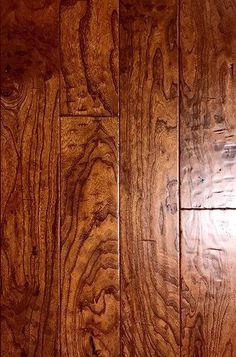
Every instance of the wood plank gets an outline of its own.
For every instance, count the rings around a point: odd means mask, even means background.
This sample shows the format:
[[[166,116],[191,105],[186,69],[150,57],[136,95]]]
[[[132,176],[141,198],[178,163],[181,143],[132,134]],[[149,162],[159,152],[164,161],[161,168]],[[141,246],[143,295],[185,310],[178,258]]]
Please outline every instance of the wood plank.
[[[122,308],[121,312],[122,334],[122,352],[124,356],[179,356],[180,339],[179,334],[179,298],[177,210],[177,134],[176,130],[177,114],[177,71],[176,0],[161,2],[146,0],[122,0],[120,10],[120,78],[121,116],[120,123],[121,166],[120,183],[121,258],[121,286]]]
[[[58,20],[59,16],[58,1],[43,2],[1,0],[1,7],[1,277],[2,281],[1,292],[1,356],[59,356],[58,331],[58,251],[58,152],[59,145],[58,134],[58,89],[59,83],[58,60]]]
[[[61,218],[62,228],[61,235],[62,243],[61,266],[62,306],[62,325],[61,342],[62,356],[119,356],[119,288],[118,265],[118,229],[117,206],[118,189],[117,185],[118,155],[118,118],[72,118],[62,118],[61,125],[62,134],[61,155],[62,180],[61,184],[62,196]]]
[[[236,207],[236,106],[235,102],[236,94],[236,4],[234,0],[225,1],[215,0],[193,0],[187,1],[181,0],[180,19],[181,28],[180,32],[181,44],[181,163],[181,195],[182,207]]]
[[[186,211],[182,212],[182,277],[183,282],[182,301],[182,320],[183,328],[182,332],[183,342],[182,356],[202,356],[206,357],[219,356],[235,356],[236,352],[236,327],[235,323],[236,309],[236,284],[235,280],[236,270],[236,211],[230,210],[226,211],[220,210],[209,211]]]
[[[118,111],[118,0],[105,0],[107,1],[91,0],[78,1],[74,0],[61,0],[61,62],[62,66],[61,87],[61,110],[62,114],[79,115],[112,116],[117,115]]]

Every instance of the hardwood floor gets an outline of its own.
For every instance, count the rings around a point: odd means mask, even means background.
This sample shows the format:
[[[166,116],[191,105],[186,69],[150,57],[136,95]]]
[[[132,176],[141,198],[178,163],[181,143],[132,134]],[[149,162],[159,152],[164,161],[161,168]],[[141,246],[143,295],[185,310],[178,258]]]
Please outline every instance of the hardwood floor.
[[[111,356],[115,357],[119,355],[119,314],[118,237],[117,196],[118,154],[117,148],[118,140],[118,118],[69,118],[62,118],[61,129],[61,202],[61,298],[61,351],[63,356]]]
[[[20,1],[17,5],[14,1],[4,2],[1,13],[1,356],[54,356],[58,350],[58,313],[59,299],[58,281],[59,204],[58,190],[59,178],[58,166],[59,134],[59,103],[58,99],[59,87],[58,48],[58,6],[56,2],[38,7],[31,2]]]
[[[114,116],[118,114],[118,0],[107,0],[103,2],[101,7],[101,1],[95,0],[84,0],[80,1],[66,0],[61,0],[61,74],[61,113],[67,115],[81,115]]]
[[[236,285],[235,281],[236,267],[235,254],[236,256],[236,211],[231,210],[227,211],[216,210],[212,211],[207,210],[205,211],[186,211],[182,212],[181,222],[182,226],[182,276],[183,280],[182,305],[182,341],[183,345],[182,350],[182,356],[234,356],[236,349],[236,331],[235,327],[236,307]]]
[[[236,9],[236,1],[225,2],[212,0],[189,0],[188,2],[181,0],[180,17],[181,64],[180,68],[181,88],[181,108],[180,112],[181,130],[181,197],[182,207],[205,207],[212,208],[227,207],[236,208],[236,105],[235,101],[236,95],[236,78],[235,74],[236,62],[236,27],[235,23]]]
[[[181,267],[182,275],[182,315],[182,356],[234,356],[236,352],[236,331],[235,327],[236,309],[234,274],[235,276],[236,219],[236,159],[235,150],[236,118],[235,114],[236,82],[235,71],[236,59],[235,24],[236,2],[204,1],[180,1],[180,47],[181,51],[180,82],[180,148],[181,202],[182,208],[208,208],[210,209],[182,211],[181,219],[182,237]]]
[[[166,1],[166,7],[158,6],[157,2],[124,0],[121,4],[120,13],[121,22],[120,31],[120,130],[121,160],[120,191],[121,251],[121,293],[122,356],[178,356],[180,342],[179,309],[178,243],[177,217],[177,79],[176,1]]]
[[[3,357],[212,357],[234,357],[236,353],[236,205],[236,21],[236,0],[105,0],[0,0],[1,6],[1,198],[1,313],[0,350]]]

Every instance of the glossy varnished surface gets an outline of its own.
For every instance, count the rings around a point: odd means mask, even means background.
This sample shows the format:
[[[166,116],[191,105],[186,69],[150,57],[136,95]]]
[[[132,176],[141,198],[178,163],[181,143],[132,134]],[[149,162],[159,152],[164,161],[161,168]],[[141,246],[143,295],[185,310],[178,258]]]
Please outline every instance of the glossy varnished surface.
[[[177,82],[176,12],[176,2],[170,0],[160,4],[155,1],[140,1],[122,0],[120,10],[120,96],[121,100],[120,135],[121,154],[120,193],[121,249],[121,294],[122,298],[121,313],[121,343],[123,356],[179,356],[179,316],[177,210],[176,190],[177,186],[177,148],[176,144]]]
[[[57,52],[58,42],[58,10],[57,1],[22,1],[2,1],[1,7],[1,194],[1,356],[58,356],[58,350],[58,278],[58,174],[57,169],[59,140],[58,139],[58,92],[59,82]]]
[[[62,304],[61,333],[61,344],[62,356],[104,356],[115,357],[119,356],[119,295],[118,272],[118,250],[117,189],[118,152],[117,148],[118,132],[118,118],[97,119],[93,118],[68,118],[61,119],[61,141],[62,199],[61,222],[62,226],[61,235],[61,300]]]
[[[100,1],[98,0],[61,0],[61,65],[61,108],[62,114],[95,115],[109,116],[117,114],[118,110],[118,0],[112,0]]]
[[[184,211],[181,216],[182,226],[182,277],[183,281],[182,288],[182,356],[226,357],[233,357],[236,353],[236,328],[235,324],[236,310],[236,283],[235,279],[236,271],[236,211],[223,211],[215,210],[213,211]]]
[[[235,0],[224,1],[206,0],[200,1],[193,0],[187,1],[181,0],[180,15],[180,22],[181,60],[180,65],[181,87],[181,136],[181,197],[182,207],[236,207],[236,77],[236,4]]]
[[[93,357],[234,357],[236,353],[236,283],[236,148],[235,134],[236,114],[236,4],[235,0],[54,0],[1,0],[1,331],[1,356],[8,357]],[[177,192],[179,174],[181,179],[181,193]],[[182,209],[180,218],[178,208]]]

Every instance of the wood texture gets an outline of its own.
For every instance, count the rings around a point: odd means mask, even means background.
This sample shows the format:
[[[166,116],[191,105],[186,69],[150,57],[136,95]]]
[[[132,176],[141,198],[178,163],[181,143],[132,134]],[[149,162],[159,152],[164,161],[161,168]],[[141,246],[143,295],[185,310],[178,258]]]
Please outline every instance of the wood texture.
[[[64,0],[61,3],[61,61],[62,65],[61,110],[62,114],[95,115],[109,116],[118,114],[118,0],[108,0],[104,1],[94,0],[86,0],[82,1]]]
[[[57,321],[59,312],[58,307],[58,174],[58,88],[59,84],[58,61],[58,10],[57,1],[16,1],[1,1],[1,280],[1,356],[58,356],[58,332]]]
[[[213,0],[193,0],[187,1],[181,0],[180,18],[181,64],[180,68],[181,74],[181,193],[182,207],[236,207],[236,100],[236,2],[232,0],[227,1]]]
[[[236,32],[236,0],[230,0],[60,0],[0,0],[1,4],[1,306],[1,356],[124,357],[232,357],[236,355],[236,285],[234,277],[236,272]],[[182,192],[178,192],[179,176]],[[179,241],[179,223],[182,229]]]
[[[118,265],[118,229],[117,206],[118,189],[117,185],[118,155],[117,145],[118,139],[118,118],[97,119],[93,118],[63,118],[62,123],[62,167],[62,210],[61,215],[62,225],[61,238],[62,244],[61,267],[62,304],[61,339],[62,356],[119,356],[119,288]]]
[[[182,334],[183,340],[182,356],[191,357],[191,356],[218,357],[233,357],[236,353],[236,328],[235,324],[236,308],[236,284],[235,280],[236,268],[236,211],[223,211],[215,210],[213,211],[188,211],[182,212],[182,276],[183,280],[182,315],[183,329]]]
[[[176,137],[177,107],[177,56],[176,33],[176,0],[170,0],[163,2],[122,0],[120,10],[120,93],[121,103],[120,134],[121,156],[120,209],[121,231],[121,292],[122,356],[179,356],[179,299],[178,266],[177,197],[177,141]]]

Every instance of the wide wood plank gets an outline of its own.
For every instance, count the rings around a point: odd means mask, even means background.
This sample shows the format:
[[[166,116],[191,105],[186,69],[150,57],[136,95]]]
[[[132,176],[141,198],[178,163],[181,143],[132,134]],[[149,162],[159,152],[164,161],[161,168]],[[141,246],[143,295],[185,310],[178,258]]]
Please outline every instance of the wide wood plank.
[[[118,189],[117,185],[118,157],[118,118],[84,118],[63,118],[61,122],[62,137],[61,150],[62,159],[61,164],[62,173],[61,234],[62,251],[61,256],[61,277],[62,297],[61,342],[62,356],[104,356],[115,357],[119,356],[119,288],[118,265],[118,229],[117,206]]]
[[[79,115],[92,115],[112,116],[117,114],[118,110],[118,0],[107,0],[103,1],[95,0],[61,0],[61,62],[62,66],[61,87],[61,110],[62,114]]]
[[[58,24],[59,16],[58,1],[2,1],[1,0],[1,280],[1,356],[59,356],[58,331],[58,296],[59,292],[58,285],[58,157],[59,142],[58,137],[58,91],[59,83],[58,60]]]
[[[236,353],[236,327],[235,323],[236,311],[236,283],[235,279],[236,271],[236,211],[231,210],[225,211],[215,210],[213,211],[186,211],[182,212],[182,277],[183,281],[182,300],[182,323],[183,327],[182,334],[183,341],[182,356],[190,357],[193,356],[216,357],[233,357]]]
[[[121,257],[121,319],[122,329],[121,342],[123,356],[141,356],[179,356],[179,301],[177,197],[177,135],[176,131],[177,115],[177,69],[176,0],[169,0],[160,2],[147,0],[122,0],[120,11],[121,26],[120,31],[120,84],[121,107],[120,129],[121,161],[120,185]]]
[[[217,0],[193,0],[187,1],[181,0],[180,17],[181,63],[181,108],[181,197],[182,207],[236,207],[236,77],[236,0],[223,1]]]

